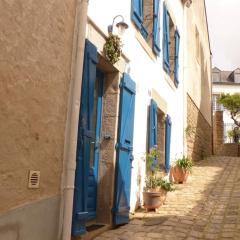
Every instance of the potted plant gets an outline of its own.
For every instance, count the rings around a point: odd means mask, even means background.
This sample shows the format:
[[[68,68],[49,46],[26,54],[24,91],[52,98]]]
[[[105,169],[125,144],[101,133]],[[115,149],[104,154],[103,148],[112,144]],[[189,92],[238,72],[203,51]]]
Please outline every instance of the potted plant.
[[[239,143],[240,135],[240,131],[239,127],[235,127],[234,129],[228,131],[228,137],[232,139],[233,143]]]
[[[175,183],[186,183],[188,176],[192,171],[192,168],[193,164],[191,159],[185,156],[184,156],[181,158],[177,159],[177,160],[171,170],[171,173]]]
[[[157,173],[158,167],[156,163],[156,159],[160,156],[160,154],[156,147],[153,147],[150,151],[150,152],[146,154],[146,158],[147,176],[145,182],[146,183],[145,188],[143,193],[144,207],[147,209],[154,209],[158,208],[165,202],[167,191],[171,191],[173,190],[172,183],[168,182],[160,177],[157,176]]]

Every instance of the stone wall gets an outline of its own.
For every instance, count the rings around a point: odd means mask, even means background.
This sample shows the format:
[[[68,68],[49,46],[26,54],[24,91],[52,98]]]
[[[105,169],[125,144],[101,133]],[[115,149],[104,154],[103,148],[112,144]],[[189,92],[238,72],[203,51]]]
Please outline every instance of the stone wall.
[[[187,99],[187,129],[186,127],[185,132],[187,139],[187,152],[188,156],[192,158],[195,161],[201,160],[206,157],[212,155],[212,128],[209,124],[208,122],[203,116],[200,111],[194,103],[192,99],[188,96]]]
[[[224,130],[223,113],[222,111],[216,111],[213,116],[213,136],[214,142],[213,140],[214,146],[214,155],[225,156],[233,156],[235,157],[240,156],[240,145],[238,144],[232,143],[228,143],[224,144],[223,141]]]

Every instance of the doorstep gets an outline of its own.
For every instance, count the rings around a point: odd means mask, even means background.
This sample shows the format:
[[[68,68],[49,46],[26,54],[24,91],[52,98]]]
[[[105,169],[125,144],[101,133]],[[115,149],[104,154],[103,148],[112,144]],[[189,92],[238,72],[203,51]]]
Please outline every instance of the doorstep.
[[[78,237],[72,237],[71,240],[91,240],[93,239],[104,232],[113,228],[109,225],[100,224],[96,223],[91,223],[93,224],[88,224],[86,228],[87,230],[87,232],[85,234]]]

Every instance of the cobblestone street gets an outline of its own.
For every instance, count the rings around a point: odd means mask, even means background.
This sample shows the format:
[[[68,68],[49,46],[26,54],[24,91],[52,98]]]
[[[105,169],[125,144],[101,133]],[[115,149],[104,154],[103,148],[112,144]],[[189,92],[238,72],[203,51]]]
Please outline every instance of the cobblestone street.
[[[240,158],[226,157],[211,157],[194,165],[193,172],[186,185],[176,185],[176,191],[168,193],[166,203],[156,212],[138,212],[134,215],[133,219],[129,224],[113,230],[110,230],[95,238],[97,240],[103,240],[108,239],[115,240],[136,240],[169,239],[174,240],[189,239],[240,239]]]

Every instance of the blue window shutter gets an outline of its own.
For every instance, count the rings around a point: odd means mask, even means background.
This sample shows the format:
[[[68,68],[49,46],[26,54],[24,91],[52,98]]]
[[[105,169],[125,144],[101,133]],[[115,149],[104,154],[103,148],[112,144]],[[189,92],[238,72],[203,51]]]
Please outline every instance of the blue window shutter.
[[[143,0],[132,0],[132,19],[133,21],[140,30],[142,28],[143,18]]]
[[[148,35],[148,33],[144,27],[143,24],[143,0],[132,0],[132,12],[131,17],[133,21],[141,33],[144,38],[147,39]]]
[[[159,57],[160,53],[160,21],[160,11],[159,7],[160,3],[160,0],[154,0],[154,10],[153,31],[153,49],[154,53],[156,53]]]
[[[165,70],[168,74],[170,71],[170,57],[169,44],[170,40],[169,23],[169,14],[165,5],[164,3],[163,8],[163,66]]]
[[[175,62],[174,77],[175,86],[178,87],[179,81],[179,72],[178,74],[179,70],[179,50],[180,40],[180,36],[178,31],[176,28],[175,35]]]
[[[149,115],[149,131],[148,146],[149,150],[156,145],[157,145],[157,103],[152,99],[151,101]]]
[[[129,222],[130,199],[131,179],[131,172],[133,157],[133,141],[134,125],[135,103],[136,85],[135,83],[128,74],[124,73],[120,86],[121,89],[120,94],[119,112],[118,133],[118,140],[116,146],[116,167],[115,184],[114,203],[112,211],[113,213],[113,221],[115,225],[125,224]]]
[[[171,119],[169,115],[167,115],[165,125],[165,167],[167,174],[170,170],[170,153],[171,137],[171,126],[172,124]]]
[[[149,110],[149,123],[148,146],[149,153],[152,147],[157,146],[157,131],[158,125],[157,127],[158,122],[157,113],[157,104],[152,98]],[[157,166],[157,160],[156,158],[153,165]]]

